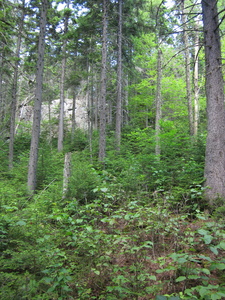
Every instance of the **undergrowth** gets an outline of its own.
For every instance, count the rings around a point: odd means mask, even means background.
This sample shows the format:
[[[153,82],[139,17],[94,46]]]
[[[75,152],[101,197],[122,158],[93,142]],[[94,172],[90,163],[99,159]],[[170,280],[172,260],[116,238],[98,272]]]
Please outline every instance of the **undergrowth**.
[[[202,157],[197,149],[187,149],[182,157],[165,151],[160,162],[145,147],[140,154],[132,152],[131,146],[121,150],[121,155],[115,155],[115,151],[109,150],[104,169],[95,161],[94,157],[90,157],[87,149],[73,152],[70,184],[66,195],[62,194],[64,153],[58,153],[48,145],[41,145],[38,169],[38,190],[32,199],[26,192],[26,174],[28,159],[27,149],[17,154],[14,168],[9,171],[2,167],[0,187],[1,198],[0,215],[0,299],[5,300],[36,299],[47,300],[62,299],[73,300],[97,299],[110,300],[122,299],[129,300],[178,300],[185,299],[212,300],[225,299],[225,244],[224,211],[221,200],[212,210],[204,200],[204,188],[202,184],[202,176],[203,170]],[[134,139],[130,145],[138,152]],[[141,138],[133,134],[129,138]],[[169,153],[172,158],[174,165],[170,162]]]

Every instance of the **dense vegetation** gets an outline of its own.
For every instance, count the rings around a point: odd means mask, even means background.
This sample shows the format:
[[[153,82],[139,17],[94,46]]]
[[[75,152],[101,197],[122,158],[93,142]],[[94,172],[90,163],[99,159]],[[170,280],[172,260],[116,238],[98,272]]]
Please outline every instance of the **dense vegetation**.
[[[93,156],[91,161],[85,132],[77,130],[75,144],[66,146],[72,151],[72,172],[68,194],[63,198],[62,189],[64,155],[43,141],[40,146],[40,160],[37,192],[31,200],[25,189],[28,157],[29,135],[16,136],[16,165],[11,171],[7,171],[6,162],[6,143],[1,145],[1,181],[0,185],[1,201],[1,252],[0,265],[1,299],[162,299],[224,299],[225,295],[224,279],[225,257],[224,207],[218,202],[213,209],[204,203],[202,182],[204,151],[204,136],[195,141],[177,132],[165,133],[166,143],[161,161],[156,160],[151,150],[154,146],[149,132],[139,130],[123,134],[123,146],[120,156],[113,149],[109,150],[104,169]],[[113,144],[112,137],[108,144]]]
[[[220,98],[216,96],[216,102],[223,105],[211,105],[206,114],[207,103],[213,103],[204,88],[206,78],[216,93],[218,81],[213,86],[208,77],[216,70],[224,71],[220,56],[216,61],[220,66],[207,64],[205,73],[205,54],[203,48],[203,33],[200,2],[180,1],[137,0],[55,1],[46,0],[18,1],[3,0],[0,4],[0,239],[0,300],[38,299],[43,300],[80,300],[91,299],[114,300],[121,299],[136,300],[210,300],[225,299],[225,243],[224,206],[223,185],[216,184],[210,199],[206,197],[209,188],[204,182],[215,170],[208,168],[208,175],[205,169],[207,152],[209,161],[223,167],[216,174],[223,183],[223,173],[224,143],[225,113],[223,99],[223,84],[219,84]],[[24,118],[21,111],[27,107],[37,107],[37,102],[40,108],[42,103],[49,107],[48,118],[43,119],[39,131],[34,132],[41,118],[41,109],[36,109],[35,123]],[[219,23],[214,24],[216,33],[224,31],[224,0],[204,2],[217,4],[219,11],[214,17]],[[75,112],[78,98],[85,106],[86,117],[83,128],[78,127]],[[64,110],[65,97],[73,101],[72,118],[65,118]],[[60,97],[60,107],[55,115],[51,115],[52,103]],[[211,133],[211,149],[207,151],[206,134]],[[221,33],[221,56],[224,56],[224,37]],[[213,120],[214,128],[207,127],[207,116]],[[222,116],[219,123],[215,112]],[[37,166],[29,173],[30,168],[37,162]],[[223,191],[216,193],[218,185]]]

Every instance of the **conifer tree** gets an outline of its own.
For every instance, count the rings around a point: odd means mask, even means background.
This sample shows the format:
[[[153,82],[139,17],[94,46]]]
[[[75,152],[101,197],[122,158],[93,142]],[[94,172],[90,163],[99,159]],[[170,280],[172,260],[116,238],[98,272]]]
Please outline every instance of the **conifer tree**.
[[[34,105],[33,114],[33,120],[31,142],[30,149],[29,164],[28,175],[28,179],[27,183],[28,189],[31,193],[35,191],[37,182],[37,174],[38,152],[40,133],[41,113],[42,101],[43,83],[44,61],[45,45],[45,41],[47,18],[47,12],[49,1],[47,0],[43,0],[39,3],[41,4],[40,13],[40,28],[38,46],[37,72],[36,75],[36,84]]]

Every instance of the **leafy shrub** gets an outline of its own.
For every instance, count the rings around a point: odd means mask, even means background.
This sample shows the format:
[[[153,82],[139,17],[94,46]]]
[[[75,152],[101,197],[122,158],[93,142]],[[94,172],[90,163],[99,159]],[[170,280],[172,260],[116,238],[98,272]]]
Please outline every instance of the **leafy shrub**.
[[[83,160],[81,156],[75,154],[75,155],[72,156],[72,169],[71,176],[69,182],[69,188],[68,197],[77,199],[81,204],[87,203],[96,198],[96,194],[93,190],[100,185],[100,178],[96,171],[91,164]]]

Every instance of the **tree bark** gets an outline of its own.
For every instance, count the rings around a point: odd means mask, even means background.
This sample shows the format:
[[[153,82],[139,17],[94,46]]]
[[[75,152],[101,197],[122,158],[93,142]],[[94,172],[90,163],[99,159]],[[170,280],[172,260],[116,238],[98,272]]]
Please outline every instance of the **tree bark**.
[[[155,154],[156,154],[158,159],[160,159],[161,150],[160,143],[160,133],[161,129],[160,126],[160,122],[162,115],[162,97],[161,93],[162,85],[162,52],[160,48],[158,48],[157,67],[157,82],[156,101],[156,110],[155,127],[156,143],[155,150]]]
[[[38,150],[40,134],[41,113],[42,99],[42,91],[43,81],[44,63],[45,41],[46,28],[47,18],[47,14],[48,0],[42,0],[41,3],[40,31],[39,35],[38,50],[37,70],[36,79],[35,99],[34,102],[33,118],[32,133],[30,151],[29,163],[28,174],[28,181],[27,183],[28,189],[32,194],[35,190],[36,186],[38,155]]]
[[[23,8],[21,13],[22,13],[20,22],[17,42],[16,53],[16,60],[14,68],[14,72],[12,88],[12,94],[10,122],[10,130],[9,151],[9,168],[12,168],[13,166],[14,150],[15,130],[16,108],[17,106],[17,87],[18,77],[19,65],[20,53],[22,38],[22,33],[25,14]],[[23,1],[22,5],[25,6],[25,2]]]
[[[71,143],[75,142],[74,141],[75,136],[76,122],[76,101],[77,93],[74,87],[73,95],[72,110],[72,118],[71,123],[72,121],[71,136]]]
[[[106,79],[107,57],[107,16],[108,4],[108,0],[103,0],[103,24],[102,45],[102,56],[101,77],[101,91],[99,107],[100,109],[100,113],[99,118],[100,116],[99,131],[99,154],[98,158],[100,162],[104,162],[105,157],[106,153]]]
[[[67,40],[66,38],[63,42],[62,51],[62,65],[61,70],[60,89],[60,104],[59,117],[58,136],[58,150],[59,152],[63,150],[64,130],[64,111],[65,91],[65,84],[66,64],[67,59],[66,58],[66,50]],[[66,13],[64,23],[64,34],[66,34],[68,30],[69,15],[67,11]],[[67,1],[67,8],[69,8],[69,1]]]
[[[224,84],[222,71],[221,52],[217,6],[217,0],[202,0],[203,23],[204,33],[205,58],[206,68],[206,86],[207,108],[207,132],[208,130],[206,145],[205,168],[204,174],[206,179],[205,184],[208,188],[205,193],[206,198],[212,206],[216,198],[220,197],[225,198],[225,120],[224,97]]]
[[[71,152],[65,154],[64,164],[63,179],[63,195],[62,199],[65,199],[66,195],[68,191],[69,185],[69,181],[71,174]]]
[[[118,12],[119,17],[118,26],[118,49],[117,68],[117,98],[116,117],[116,141],[117,151],[120,151],[121,139],[122,116],[122,6],[123,0],[118,0],[118,7],[119,5]]]
[[[198,29],[199,27],[197,22],[195,28],[196,29],[195,33],[195,37],[194,56],[194,121],[193,132],[194,136],[197,136],[198,131],[199,115],[199,88],[198,84],[199,70],[199,66],[198,68],[199,62],[199,58],[198,58],[200,46],[199,48],[199,36]]]
[[[187,27],[186,25],[187,19],[185,15],[184,0],[181,1],[182,9],[181,7],[182,13],[183,35],[184,44],[185,50],[185,65],[186,83],[186,87],[187,101],[188,109],[189,123],[189,127],[190,135],[193,135],[194,132],[193,127],[193,109],[192,104],[191,85],[191,79],[190,60],[189,42],[188,40]]]

